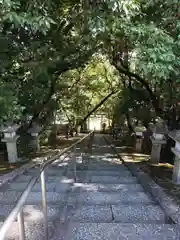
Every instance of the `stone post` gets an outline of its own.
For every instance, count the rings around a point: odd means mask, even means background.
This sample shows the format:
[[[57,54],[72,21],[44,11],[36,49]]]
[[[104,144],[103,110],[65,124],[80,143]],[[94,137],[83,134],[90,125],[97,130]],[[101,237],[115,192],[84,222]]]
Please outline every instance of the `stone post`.
[[[163,144],[166,144],[166,141],[163,134],[163,138],[160,140],[155,138],[154,136],[150,137],[150,138],[152,142],[151,157],[150,163],[151,162],[153,164],[159,164],[160,159],[161,149]]]
[[[138,126],[135,128],[136,140],[136,146],[135,147],[137,152],[141,152],[142,150],[143,136],[143,132],[147,129],[143,126]]]
[[[141,152],[142,148],[143,135],[142,132],[136,132],[136,146],[135,147],[137,152]]]
[[[175,156],[174,165],[173,171],[172,180],[175,184],[180,184],[180,131],[173,131],[175,132],[171,132],[169,135],[176,143],[174,148],[171,148],[171,149]]]
[[[31,143],[30,143],[33,150],[35,151],[39,151],[40,149],[39,137],[39,133],[41,130],[42,129],[40,125],[39,127],[39,125],[34,123],[31,129],[28,130],[28,134],[29,132],[31,136]]]
[[[31,133],[31,138],[32,136],[31,142],[31,146],[34,151],[39,151],[40,149],[39,137],[39,133]]]
[[[155,164],[159,164],[160,160],[162,146],[166,144],[166,140],[165,135],[166,134],[168,129],[167,128],[166,124],[160,119],[158,119],[155,125],[151,126],[151,131],[152,129],[153,134],[150,138],[152,142],[151,156],[150,163]]]
[[[4,134],[4,139],[3,137],[2,142],[5,142],[6,144],[8,156],[8,159],[9,163],[16,163],[18,160],[17,147],[16,143],[18,138],[20,137],[16,135],[16,130],[20,127],[17,125],[12,125],[14,126],[10,126],[6,128],[2,129],[2,131]]]

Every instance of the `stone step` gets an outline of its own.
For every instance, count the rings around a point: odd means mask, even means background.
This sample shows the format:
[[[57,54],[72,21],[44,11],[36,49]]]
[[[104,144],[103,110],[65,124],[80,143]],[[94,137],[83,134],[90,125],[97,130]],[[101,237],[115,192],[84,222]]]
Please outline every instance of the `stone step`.
[[[106,184],[104,183],[119,184],[138,183],[138,181],[136,177],[122,176],[115,176],[109,175],[111,176],[87,176],[87,180],[86,178],[85,182],[96,183],[102,183]]]
[[[73,192],[67,193],[47,192],[46,195],[47,199],[47,203],[55,204],[59,203],[63,203],[65,202],[75,204],[76,202],[80,204],[85,204],[90,205],[95,204],[99,205],[108,204],[115,205],[125,203],[145,203],[145,204],[153,202],[151,198],[146,194],[143,192],[130,192],[126,191],[116,192],[95,192],[89,191],[91,192],[85,191],[75,191]],[[1,192],[0,195],[0,203],[3,204],[3,203],[9,205],[9,204],[13,204],[17,201],[20,196],[21,192],[11,191],[6,191],[5,193]],[[41,204],[42,200],[41,193],[39,192],[31,192],[28,197],[26,203],[30,205]]]
[[[94,162],[96,163],[91,163],[91,161],[90,161],[87,163],[77,164],[77,170],[82,170],[80,169],[87,170],[95,170],[96,172],[96,170],[100,171],[98,170],[105,171],[125,171],[129,169],[124,165],[122,164],[115,164],[109,163],[104,161],[104,163]],[[70,168],[70,165],[69,166]]]
[[[11,191],[7,191],[5,192],[0,192],[0,203],[11,204],[15,203],[19,198],[21,194],[21,192]],[[66,201],[67,194],[63,193],[49,192],[46,193],[47,203],[53,203],[62,202]],[[26,203],[27,204],[33,205],[36,204],[41,204],[42,200],[41,192],[31,192],[28,197]],[[73,199],[70,201],[74,201],[74,199]]]
[[[46,182],[46,191],[59,192],[65,192],[69,190],[70,190],[71,186],[71,184],[69,183],[62,183],[50,182]],[[7,187],[7,191],[11,190],[12,191],[22,191],[20,192],[24,191],[27,186],[28,182],[12,182],[14,183],[9,183]],[[32,189],[32,192],[40,192],[41,190],[41,183],[39,182],[37,182]]]
[[[45,178],[47,183],[48,182],[56,182],[57,184],[62,183],[70,183],[74,181],[74,180],[69,178],[65,176],[47,176]],[[20,182],[28,182],[35,176],[31,175],[24,175],[24,174],[19,176],[13,181]],[[40,178],[39,177],[38,182],[40,182]]]
[[[156,224],[142,224],[128,223],[124,224],[118,223],[76,223],[78,224],[71,223],[73,225],[69,226],[68,235],[68,239],[75,240],[85,240],[83,239],[90,240],[100,240],[98,239],[105,240],[141,240],[163,240],[173,239],[175,240],[180,239],[180,229],[178,225],[160,224],[162,225]]]
[[[121,204],[119,205],[112,205],[108,206],[106,205],[100,206],[94,205],[84,206],[80,206],[76,209],[74,209],[68,213],[67,214],[67,218],[71,219],[71,221],[77,221],[83,223],[87,222],[96,223],[94,222],[101,223],[109,222],[130,223],[165,223],[166,219],[165,215],[161,208],[158,206],[154,204],[150,204],[146,205],[142,204],[137,204],[131,205],[125,204]]]
[[[43,215],[42,206],[41,204],[37,205],[25,205],[23,208],[24,216],[24,220],[27,221],[38,221],[41,219],[43,219]],[[60,215],[62,210],[64,206],[63,204],[61,205],[59,204],[55,205],[49,204],[47,207],[48,218],[50,221],[53,220],[59,219],[59,215]],[[12,210],[14,206],[13,204],[9,205],[4,204],[0,204],[0,217],[1,221],[4,221],[8,215],[9,215]],[[16,220],[17,222],[17,219]]]
[[[135,184],[128,183],[130,184],[112,184],[106,183],[108,184],[88,183],[74,183],[73,186],[74,188],[78,188],[82,191],[91,191],[95,192],[99,191],[104,192],[117,192],[124,191],[135,192],[144,191],[142,186],[139,184],[133,183]]]
[[[49,168],[51,169],[45,169],[45,173],[46,175],[55,176],[53,175],[59,176],[57,175],[62,176],[65,170],[63,167],[63,169],[53,168],[55,169]],[[30,169],[25,172],[24,175],[34,175],[32,176],[40,174],[40,169],[38,168],[32,168],[34,169]]]
[[[89,170],[88,172],[87,170],[87,175],[98,176],[132,176],[131,172],[127,170],[123,171],[112,171],[108,170],[110,171],[106,170],[108,171],[102,170],[97,171],[99,170]],[[78,170],[77,174],[79,172]]]
[[[29,221],[25,222],[25,232],[26,240],[44,240],[45,238],[44,229],[45,229],[44,225],[44,221],[41,219],[37,221]],[[14,222],[9,229],[6,234],[5,240],[18,240],[20,239],[19,232],[19,226],[18,222]],[[55,228],[54,222],[50,222],[49,220],[48,225],[48,239],[55,240],[54,238]],[[0,222],[0,226],[2,226],[3,222]]]
[[[153,201],[148,195],[143,192],[100,192],[93,192],[89,191],[91,192],[80,192],[80,194],[77,194],[76,199],[79,204],[85,204],[89,205],[96,204],[98,205],[107,204],[115,205],[125,203],[132,203],[130,204],[137,203],[145,203],[145,204],[149,203],[153,203]],[[69,200],[70,201],[74,201],[74,199],[70,197]]]

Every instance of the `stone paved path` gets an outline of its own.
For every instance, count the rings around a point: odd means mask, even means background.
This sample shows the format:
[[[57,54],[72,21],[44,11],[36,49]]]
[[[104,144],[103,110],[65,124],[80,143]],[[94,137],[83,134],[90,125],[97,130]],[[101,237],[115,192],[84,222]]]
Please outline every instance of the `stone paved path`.
[[[49,223],[49,239],[58,240],[121,240],[176,239],[180,239],[180,232],[179,227],[168,223],[168,218],[160,207],[155,203],[151,197],[142,187],[131,173],[120,161],[101,135],[95,137],[91,156],[84,153],[82,157],[79,150],[77,150],[77,182],[73,183],[72,166],[73,165],[69,164],[72,158],[68,157],[63,164],[59,160],[48,168],[47,173],[47,194]],[[40,182],[38,182],[34,187],[32,192],[28,198],[27,204],[24,208],[27,232],[26,233],[27,239],[44,239],[43,232],[43,220],[41,206]],[[25,174],[19,177],[12,183],[5,187],[4,191],[0,192],[0,216],[2,221],[8,213],[17,198],[23,190],[31,177],[37,173],[38,169],[31,169]],[[9,239],[19,239],[16,221],[8,233]]]

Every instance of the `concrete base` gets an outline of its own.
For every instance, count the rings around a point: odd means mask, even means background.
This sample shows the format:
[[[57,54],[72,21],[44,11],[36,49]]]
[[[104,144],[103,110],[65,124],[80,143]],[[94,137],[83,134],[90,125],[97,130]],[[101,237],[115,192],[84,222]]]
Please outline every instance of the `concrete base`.
[[[153,138],[155,137],[151,137],[152,144],[151,157],[150,163],[151,162],[153,164],[159,164],[160,158],[161,148],[163,144],[166,144],[166,140],[157,140]]]
[[[174,163],[173,174],[172,179],[174,183],[179,184],[180,184],[180,152],[178,151],[174,148],[172,148],[172,151],[175,155],[175,159]]]

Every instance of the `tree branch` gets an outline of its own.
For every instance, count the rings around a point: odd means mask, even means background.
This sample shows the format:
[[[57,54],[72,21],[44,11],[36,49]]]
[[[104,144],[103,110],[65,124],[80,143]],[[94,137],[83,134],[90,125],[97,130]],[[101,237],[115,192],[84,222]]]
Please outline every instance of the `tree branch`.
[[[160,107],[157,98],[154,93],[151,89],[149,85],[146,80],[141,77],[137,74],[131,72],[126,69],[122,69],[124,68],[118,66],[117,64],[113,62],[114,65],[119,72],[131,78],[135,78],[137,81],[143,85],[149,94],[149,96],[151,100],[153,106],[156,112],[156,114],[160,116],[161,117],[163,116],[164,112]]]

